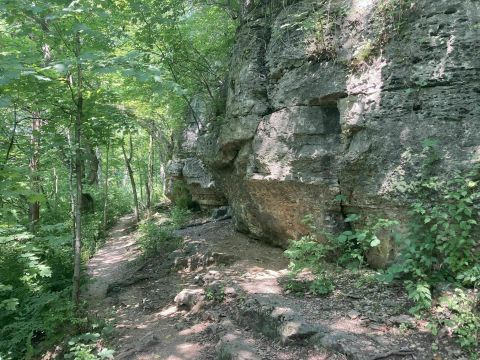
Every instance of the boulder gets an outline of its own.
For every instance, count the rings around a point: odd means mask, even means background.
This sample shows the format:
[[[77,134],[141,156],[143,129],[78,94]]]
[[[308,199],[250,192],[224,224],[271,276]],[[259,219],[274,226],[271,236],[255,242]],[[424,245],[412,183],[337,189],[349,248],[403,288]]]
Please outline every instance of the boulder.
[[[319,338],[319,344],[323,347],[329,350],[338,352],[347,356],[348,359],[355,360],[370,360],[375,358],[375,355],[382,353],[387,353],[388,349],[385,348],[375,340],[368,336],[359,334],[355,334],[339,331],[334,331],[324,336]]]
[[[179,308],[184,308],[188,310],[192,309],[195,305],[204,299],[204,289],[184,289],[174,297],[174,301]]]
[[[216,354],[215,360],[259,360],[261,359],[256,353],[254,349],[246,343],[246,341],[242,338],[240,333],[236,332],[232,332],[234,333],[229,333],[223,336],[217,344],[215,348]]]
[[[278,339],[284,344],[301,342],[317,334],[325,331],[322,326],[317,324],[313,325],[306,322],[299,311],[285,299],[280,296],[269,294],[268,296],[254,295],[239,306],[237,318],[238,322],[244,326],[251,328],[270,338]]]

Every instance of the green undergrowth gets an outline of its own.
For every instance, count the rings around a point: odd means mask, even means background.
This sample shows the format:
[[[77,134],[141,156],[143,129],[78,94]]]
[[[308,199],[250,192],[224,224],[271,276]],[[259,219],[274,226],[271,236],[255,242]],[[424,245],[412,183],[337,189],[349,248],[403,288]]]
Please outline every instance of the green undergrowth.
[[[167,254],[181,247],[183,242],[181,238],[173,233],[178,229],[186,224],[186,223],[191,217],[191,212],[186,208],[178,206],[173,206],[168,214],[168,221],[160,225],[153,219],[146,219],[139,224],[139,235],[138,243],[143,253],[144,258],[149,258]]]
[[[333,278],[327,270],[315,273],[315,279],[305,279],[295,276],[299,274],[290,273],[286,281],[283,281],[282,285],[285,290],[296,295],[301,296],[306,293],[312,294],[316,296],[328,295],[330,293],[335,289],[334,284]]]
[[[310,234],[292,242],[284,254],[290,261],[290,279],[284,287],[291,292],[306,292],[323,295],[333,291],[332,278],[327,270],[331,265],[358,269],[367,266],[366,258],[370,250],[381,245],[383,241],[395,241],[400,253],[393,264],[375,278],[384,283],[401,282],[415,306],[409,310],[414,314],[429,319],[434,335],[442,328],[447,328],[463,348],[473,354],[479,350],[480,298],[477,290],[480,285],[480,166],[464,171],[457,171],[439,176],[436,169],[441,159],[436,141],[426,140],[423,145],[421,172],[410,182],[400,184],[402,194],[411,200],[408,220],[400,232],[397,220],[381,219],[365,219],[356,214],[349,214],[345,220],[348,229],[339,234],[332,234],[316,229],[312,216],[307,216],[303,222],[311,229]],[[309,269],[316,278],[304,283],[297,280],[297,276],[303,269]],[[448,293],[440,291],[447,283],[451,289]],[[338,201],[346,201],[340,197]]]
[[[336,235],[318,230],[311,215],[307,215],[303,220],[303,224],[310,228],[310,234],[302,237],[296,241],[292,241],[284,254],[290,261],[290,281],[286,283],[286,288],[294,292],[298,292],[302,289],[316,295],[325,295],[333,291],[334,286],[328,274],[328,269],[334,265],[354,269],[358,269],[366,266],[366,257],[369,250],[379,246],[381,241],[377,235],[380,232],[393,232],[394,227],[399,223],[386,219],[378,219],[374,221],[366,220],[365,225],[356,228],[352,226],[361,220],[358,214],[351,214],[344,220],[350,228]],[[316,278],[310,281],[298,281],[297,276],[303,269],[309,269]],[[337,201],[344,201],[343,196],[338,196]],[[320,241],[321,236],[327,241]]]
[[[140,235],[138,241],[138,243],[142,251],[145,258],[149,258],[167,254],[179,248],[182,243],[181,238],[174,235],[175,228],[170,225],[159,225],[153,220],[145,220],[140,223],[139,228]]]
[[[87,331],[72,337],[66,342],[64,359],[81,360],[97,360],[114,359],[114,351],[105,345],[105,341],[110,337],[113,332],[113,327],[108,324],[101,324],[92,323]]]
[[[36,227],[35,233],[30,232],[25,224],[18,222],[0,222],[0,360],[31,359],[37,358],[48,349],[57,344],[61,344],[69,336],[74,336],[89,323],[85,316],[75,312],[71,300],[73,269],[73,259],[71,221],[69,214],[68,202],[64,202],[44,209],[41,214],[41,221]],[[82,233],[83,247],[82,258],[84,262],[102,245],[105,237],[103,229],[103,215],[98,206],[94,213],[82,215]],[[108,213],[108,222],[112,224],[117,216],[130,211],[129,201],[121,202],[122,196],[112,191],[111,196],[118,196]]]
[[[223,285],[222,285],[218,287],[210,286],[205,289],[205,298],[209,301],[220,303],[225,299],[225,289]]]

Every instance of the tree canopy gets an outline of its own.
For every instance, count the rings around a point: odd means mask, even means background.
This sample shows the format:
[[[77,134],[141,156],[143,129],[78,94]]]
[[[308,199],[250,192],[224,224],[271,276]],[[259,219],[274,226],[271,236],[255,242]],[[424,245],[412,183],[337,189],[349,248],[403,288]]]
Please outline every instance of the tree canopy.
[[[234,1],[166,0],[38,0],[2,0],[0,7],[0,247],[0,359],[34,358],[57,340],[59,328],[82,321],[79,296],[82,263],[101,245],[106,230],[116,217],[133,209],[137,212],[147,212],[162,196],[162,168],[171,156],[173,132],[182,130],[187,112],[195,114],[193,102],[196,97],[217,99],[223,87],[238,16],[238,5]]]

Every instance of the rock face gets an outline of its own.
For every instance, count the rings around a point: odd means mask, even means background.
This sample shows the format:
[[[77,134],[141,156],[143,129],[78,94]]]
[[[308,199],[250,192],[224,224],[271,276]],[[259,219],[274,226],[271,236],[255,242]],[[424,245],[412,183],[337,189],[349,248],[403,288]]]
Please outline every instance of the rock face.
[[[166,178],[165,195],[175,202],[183,202],[185,206],[196,202],[201,208],[212,208],[226,204],[226,200],[222,193],[217,187],[214,178],[203,162],[197,155],[196,150],[198,138],[203,126],[206,122],[206,117],[209,111],[201,99],[197,99],[192,105],[192,109],[188,115],[187,120],[189,124],[181,134],[180,138],[175,139],[174,148],[174,158],[168,162],[166,169]]]
[[[480,75],[479,38],[480,4],[473,0],[428,0],[406,1],[355,0],[305,1],[248,1],[237,36],[231,63],[224,120],[212,122],[197,139],[195,157],[203,160],[202,167],[193,161],[183,168],[183,176],[201,189],[208,189],[207,178],[201,175],[205,164],[220,191],[228,200],[238,229],[280,246],[286,246],[288,241],[308,232],[301,220],[308,214],[312,215],[316,226],[334,232],[344,230],[346,214],[354,213],[367,217],[402,218],[408,203],[397,187],[419,172],[423,161],[422,142],[426,139],[437,139],[439,146],[439,168],[446,172],[458,168],[467,168],[480,161]],[[371,264],[384,266],[394,248],[387,238],[377,252],[370,257]]]

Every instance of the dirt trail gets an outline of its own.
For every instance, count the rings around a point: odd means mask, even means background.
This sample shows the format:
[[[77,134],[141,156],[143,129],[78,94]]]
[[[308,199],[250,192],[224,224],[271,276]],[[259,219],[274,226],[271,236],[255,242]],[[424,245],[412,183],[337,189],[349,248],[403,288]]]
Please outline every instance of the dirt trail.
[[[87,295],[90,304],[96,304],[95,300],[100,300],[106,297],[107,290],[109,285],[124,278],[130,269],[128,265],[138,257],[139,253],[136,243],[134,230],[135,222],[135,217],[132,214],[121,217],[115,227],[109,232],[109,237],[104,247],[97,252],[95,256],[91,258],[87,266],[87,270],[88,274],[92,280],[89,285]]]
[[[132,216],[125,216],[112,231],[106,245],[88,264],[88,272],[95,281],[90,285],[88,293],[91,313],[112,323],[115,329],[108,346],[115,349],[115,359],[204,360],[222,359],[253,360],[313,360],[432,359],[431,345],[433,340],[423,324],[406,315],[409,304],[405,295],[399,288],[383,286],[373,282],[369,273],[345,272],[335,275],[336,290],[327,296],[320,297],[307,294],[298,297],[279,286],[285,280],[287,263],[280,249],[258,242],[236,232],[231,220],[213,222],[177,231],[177,235],[183,238],[183,248],[144,263],[140,263],[140,253],[135,244],[136,233]],[[440,342],[442,356],[434,359],[466,359],[449,341]],[[165,215],[159,214],[159,223],[166,220]]]

